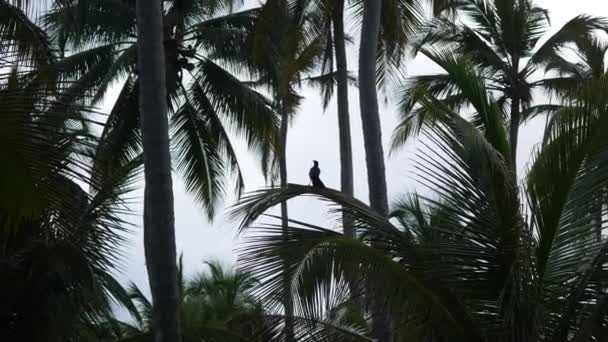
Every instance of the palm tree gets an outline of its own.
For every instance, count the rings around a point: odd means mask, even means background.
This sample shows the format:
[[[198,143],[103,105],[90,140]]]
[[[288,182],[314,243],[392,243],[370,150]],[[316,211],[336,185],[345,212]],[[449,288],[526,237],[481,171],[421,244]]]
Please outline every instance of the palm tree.
[[[326,32],[328,41],[325,46],[323,64],[323,74],[334,76],[326,79],[332,83],[323,87],[323,106],[327,106],[336,86],[337,92],[338,118],[341,170],[341,190],[352,197],[354,190],[352,164],[352,148],[348,99],[348,86],[352,81],[348,73],[347,64],[346,44],[349,38],[344,31],[344,21],[345,1],[341,0],[317,0],[313,1],[291,0],[295,7],[305,10],[316,32]],[[384,0],[382,19],[380,22],[378,56],[376,62],[376,73],[374,78],[378,84],[383,85],[394,71],[401,66],[402,57],[408,45],[408,35],[414,33],[414,29],[419,26],[423,9],[420,5],[425,1],[412,3],[405,1]],[[363,0],[349,2],[358,21],[363,9]],[[435,6],[440,6],[444,1],[435,1]],[[344,223],[345,230],[349,231],[349,224]]]
[[[388,202],[381,132],[377,98],[376,85],[385,85],[393,73],[399,69],[410,38],[421,25],[425,1],[408,1],[394,0],[372,1],[357,0],[352,2],[353,12],[359,16],[363,14],[360,54],[359,75],[361,81],[365,84],[360,90],[360,101],[365,143],[370,203],[380,212],[388,213]],[[328,30],[328,42],[326,46],[324,67],[329,66],[327,73],[333,73],[334,53],[337,68],[338,108],[340,140],[341,174],[341,190],[349,195],[353,196],[352,167],[352,149],[350,139],[350,125],[348,113],[347,66],[345,43],[347,38],[344,33],[344,0],[318,0],[313,2],[301,1],[294,1],[301,8],[308,10],[319,31]],[[348,222],[344,222],[344,230],[350,234],[354,233]],[[435,8],[441,8],[446,1],[434,1]],[[381,318],[378,323],[378,330],[387,323]],[[331,93],[325,92],[324,100],[326,105]]]
[[[267,86],[270,90],[274,99],[274,106],[281,115],[279,152],[278,157],[278,168],[281,187],[287,187],[287,156],[286,152],[289,123],[296,112],[302,98],[298,94],[297,89],[304,80],[313,85],[319,85],[327,93],[333,85],[335,73],[325,74],[322,62],[327,40],[326,31],[314,26],[308,15],[306,5],[298,1],[293,4],[285,0],[273,0],[265,3],[255,28],[255,32],[250,42],[251,56],[251,63],[258,71],[260,76],[256,83]],[[281,203],[282,226],[288,228],[288,212],[287,203]],[[284,299],[285,316],[289,321],[292,316],[291,300],[287,295]],[[292,323],[286,322],[286,337],[293,335]],[[316,76],[309,75],[321,66],[321,75]],[[277,25],[284,28],[281,33],[276,30]]]
[[[344,17],[345,5],[345,0],[318,0],[311,2],[301,2],[301,6],[307,9],[312,22],[317,25],[317,30],[326,32],[328,41],[325,46],[322,70],[324,74],[333,75],[332,84],[322,88],[323,92],[323,105],[326,109],[335,90],[336,94],[339,138],[340,168],[340,177],[341,191],[351,196],[354,196],[353,164],[351,130],[349,109],[348,88],[352,82],[352,78],[349,74],[346,45],[347,41],[347,36],[345,32],[345,21]],[[347,221],[343,223],[347,234],[354,234]]]
[[[377,85],[385,83],[393,71],[398,71],[407,48],[413,37],[422,26],[425,1],[385,0],[381,1],[360,0],[355,3],[357,13],[362,13],[361,34],[359,57],[360,110],[364,135],[370,204],[375,210],[384,215],[388,215],[388,200],[380,118],[378,106]],[[446,3],[450,4],[450,1],[435,1],[433,9],[442,7]]]
[[[139,112],[141,116],[141,125],[145,179],[144,214],[144,245],[149,282],[154,302],[154,334],[156,342],[181,342],[181,333],[179,315],[179,290],[177,286],[177,274],[172,180],[168,122],[166,114],[167,105],[166,101],[165,58],[163,46],[164,37],[162,3],[138,0],[136,9],[138,30],[137,49],[139,77]]]
[[[407,196],[397,203],[390,220],[365,204],[335,191],[291,185],[287,188],[260,191],[245,197],[235,212],[243,214],[243,228],[247,227],[266,210],[281,201],[305,194],[316,195],[348,211],[364,241],[356,240],[330,229],[294,221],[286,233],[270,226],[257,229],[243,253],[246,269],[264,276],[264,300],[273,300],[275,292],[287,278],[297,306],[305,312],[315,312],[328,301],[335,301],[348,274],[356,268],[364,283],[373,285],[374,292],[365,295],[386,298],[387,308],[392,314],[395,340],[450,341],[590,341],[602,337],[608,325],[604,314],[608,300],[600,285],[606,282],[605,264],[608,260],[608,240],[597,240],[596,224],[588,214],[597,205],[588,199],[606,186],[608,141],[606,136],[608,103],[604,95],[608,85],[605,78],[589,81],[569,93],[570,104],[556,113],[539,150],[535,153],[523,188],[518,187],[511,174],[508,124],[504,111],[491,91],[490,82],[467,61],[453,55],[449,70],[455,85],[469,91],[463,95],[477,112],[473,124],[464,119],[430,89],[420,89],[418,102],[428,117],[420,128],[430,142],[420,153],[417,165],[421,182],[433,194],[428,196]],[[528,205],[519,205],[520,190]]]
[[[162,49],[164,57],[152,65],[145,64],[142,59],[136,68],[137,57],[162,55],[139,50],[135,20],[136,9],[133,2],[83,1],[60,3],[44,19],[50,32],[63,43],[62,49],[75,49],[67,58],[89,61],[75,77],[78,81],[66,93],[85,94],[89,97],[71,97],[71,101],[86,101],[94,104],[102,100],[110,85],[117,81],[126,80],[102,134],[102,144],[105,157],[96,160],[94,172],[103,174],[125,159],[139,152],[143,145],[147,163],[146,172],[146,191],[144,228],[148,269],[153,296],[159,312],[159,330],[165,332],[163,338],[173,341],[178,339],[177,298],[175,258],[175,248],[172,206],[171,163],[169,152],[168,128],[165,124],[167,110],[171,115],[171,129],[175,164],[185,177],[187,189],[193,191],[211,218],[214,214],[214,208],[224,192],[223,177],[227,169],[237,172],[237,186],[240,193],[244,181],[229,137],[227,124],[245,135],[253,149],[267,149],[272,144],[276,118],[264,97],[248,88],[229,72],[218,65],[214,60],[221,61],[231,66],[238,66],[239,44],[244,38],[256,12],[252,11],[218,16],[229,2],[203,3],[196,1],[169,1],[166,11],[160,8],[154,20],[162,22],[158,39],[153,47]],[[147,112],[137,106],[138,99],[145,106],[143,79],[153,92],[167,89],[166,95],[152,92]],[[152,113],[163,116],[147,120],[139,120]],[[143,123],[152,125],[146,139]],[[100,20],[107,15],[114,17],[112,21]]]
[[[263,312],[261,304],[252,296],[251,292],[257,281],[251,274],[227,269],[218,262],[206,262],[210,272],[202,272],[186,280],[183,274],[182,258],[180,257],[178,267],[178,286],[180,290],[179,307],[182,324],[182,332],[184,340],[225,341],[248,341],[263,329],[264,322],[262,318]],[[122,322],[112,317],[106,322],[120,328],[115,333],[116,339],[125,341],[138,340],[147,341],[151,340],[154,323],[153,312],[153,305],[135,284],[131,284],[129,288],[129,295],[134,305],[139,309],[133,317],[134,323]]]
[[[608,23],[602,18],[584,15],[579,15],[571,20],[552,36],[544,37],[549,27],[549,17],[546,10],[535,5],[534,0],[512,0],[502,1],[466,0],[448,3],[436,9],[443,16],[432,22],[426,35],[416,43],[423,54],[433,59],[433,50],[455,51],[473,61],[475,66],[481,70],[490,82],[490,89],[499,94],[498,106],[510,106],[507,114],[510,118],[509,140],[511,148],[510,165],[515,175],[517,171],[516,157],[517,153],[519,127],[528,117],[533,101],[533,92],[537,89],[542,89],[545,81],[537,79],[537,71],[555,58],[555,54],[568,44],[586,38],[592,31],[608,29]],[[434,90],[436,94],[442,94],[449,98],[453,106],[464,106],[461,93],[467,90],[455,88],[443,74],[438,75],[426,75],[410,79],[406,88],[415,87],[428,87]],[[401,143],[406,140],[409,132],[408,121],[416,114],[409,112],[413,103],[410,99],[404,99],[404,120],[395,133],[396,140]]]
[[[184,179],[187,190],[193,193],[210,218],[214,217],[216,207],[226,192],[225,176],[236,175],[236,192],[240,193],[245,185],[230,133],[244,137],[252,151],[265,155],[272,155],[275,149],[278,126],[277,116],[266,98],[239,80],[238,76],[252,71],[245,65],[245,44],[260,9],[232,12],[234,0],[210,1],[164,1],[163,23],[166,82],[170,137],[173,165]],[[60,48],[72,62],[82,61],[82,67],[71,77],[77,81],[67,93],[87,96],[72,96],[69,100],[97,104],[107,98],[108,90],[119,83],[122,87],[108,118],[106,127],[102,135],[102,142],[108,154],[119,160],[139,153],[141,149],[141,138],[138,102],[141,72],[137,67],[137,33],[135,19],[135,3],[130,1],[83,0],[57,3],[54,8],[43,16],[46,29],[61,44]],[[111,158],[108,165],[98,165],[99,170],[111,168]],[[111,21],[103,18],[113,17]]]
[[[1,1],[3,19],[0,23],[0,38],[3,48],[0,54],[0,142],[3,147],[0,156],[3,167],[0,176],[2,191],[0,198],[0,275],[3,281],[0,287],[2,306],[0,310],[0,329],[8,340],[47,341],[76,341],[88,333],[91,326],[111,311],[112,302],[128,303],[126,293],[111,274],[120,263],[119,249],[128,226],[124,221],[124,196],[132,189],[133,175],[141,164],[141,158],[135,158],[117,167],[112,174],[100,179],[93,179],[90,166],[97,149],[97,142],[87,128],[95,123],[86,116],[92,112],[89,108],[61,103],[60,85],[53,85],[51,74],[60,75],[71,70],[62,68],[53,52],[51,40],[30,20],[27,10]]]
[[[421,23],[423,1],[396,1],[392,0],[376,1],[357,0],[351,3],[355,13],[359,16],[363,14],[359,60],[360,102],[365,144],[370,202],[380,213],[388,214],[388,202],[380,122],[376,86],[385,84],[392,71],[397,70],[401,65],[402,57],[407,46],[409,37]],[[320,27],[328,27],[328,41],[326,53],[330,55],[329,62],[329,72],[333,72],[333,46],[335,50],[335,58],[337,69],[338,109],[340,140],[341,174],[342,191],[353,197],[352,166],[352,149],[350,139],[350,125],[348,113],[347,68],[344,27],[344,0],[318,0],[307,6]],[[348,222],[344,222],[344,229],[350,234],[355,234]],[[377,325],[379,329],[387,323],[385,319],[380,319]],[[308,8],[305,4],[301,8]],[[329,97],[325,96],[325,102]]]
[[[364,0],[364,6],[362,22],[359,58],[359,70],[358,74],[360,86],[359,94],[360,108],[363,132],[368,180],[369,198],[371,207],[384,217],[388,214],[388,191],[386,181],[385,165],[376,84],[376,59],[378,48],[378,39],[380,28],[382,1]],[[372,336],[382,341],[391,341],[390,328],[391,323],[387,313],[382,309],[383,305],[382,300],[374,298],[371,310],[374,315],[372,331]]]
[[[19,8],[3,2],[3,6],[8,8],[8,20],[3,21],[3,31],[13,42],[14,48],[8,50],[18,58],[26,58],[26,63],[18,64],[8,83],[9,96],[16,84],[23,83],[20,97],[29,93],[42,96],[27,100],[19,99],[23,104],[14,101],[6,103],[19,109],[26,108],[25,113],[32,117],[30,125],[40,127],[28,130],[16,130],[17,136],[26,141],[31,138],[38,144],[40,139],[55,139],[48,143],[63,156],[62,160],[53,155],[41,155],[34,165],[49,163],[51,173],[42,175],[43,183],[33,181],[32,185],[45,185],[49,179],[56,179],[46,191],[52,194],[58,193],[65,197],[53,199],[44,205],[50,207],[35,215],[42,217],[23,223],[27,226],[41,225],[40,239],[50,244],[48,253],[67,253],[62,258],[74,258],[73,262],[65,264],[66,271],[80,272],[79,277],[74,280],[63,274],[55,274],[53,269],[63,264],[51,265],[50,273],[46,274],[44,269],[39,270],[41,277],[50,276],[50,288],[63,285],[67,293],[59,293],[71,300],[75,301],[72,312],[65,312],[73,319],[80,315],[85,323],[89,319],[96,319],[100,314],[110,310],[110,305],[104,291],[108,291],[108,287],[119,287],[107,272],[116,260],[104,253],[114,252],[106,247],[116,245],[121,240],[110,229],[118,230],[124,222],[118,218],[104,213],[109,210],[107,201],[117,200],[116,194],[108,192],[103,185],[122,174],[121,170],[125,164],[130,165],[129,169],[136,169],[137,163],[141,163],[141,159],[130,156],[113,161],[111,170],[87,167],[111,160],[104,146],[82,144],[75,147],[79,132],[72,127],[87,126],[95,122],[81,115],[77,116],[84,109],[72,100],[84,96],[87,89],[82,87],[83,79],[73,83],[67,83],[86,72],[96,60],[108,54],[92,55],[75,55],[59,61],[50,47],[62,41],[50,40],[43,31],[29,21],[25,13],[19,13]],[[162,225],[172,225],[172,212],[168,213],[161,207],[166,204],[172,209],[172,201],[162,201],[168,198],[162,194],[167,188],[161,188],[161,197],[152,190],[158,189],[158,176],[169,175],[168,191],[171,196],[170,170],[168,143],[165,145],[167,154],[164,161],[161,153],[149,153],[155,151],[154,137],[163,136],[151,131],[152,145],[147,154],[147,179],[149,187],[147,194],[152,196],[153,201],[147,200],[148,214],[152,213],[152,223]],[[80,150],[92,148],[98,152],[86,162],[75,163],[70,161],[75,153],[78,158]],[[31,336],[37,338],[64,338],[65,334],[61,331],[54,332],[41,330],[33,332],[49,335]],[[71,178],[90,183],[92,197],[89,213],[89,195],[81,189]],[[67,322],[69,326],[61,326],[51,319],[51,328],[79,330],[71,326],[78,321]],[[84,247],[76,246],[83,249],[84,256],[77,258],[79,249],[70,249],[71,245],[78,241]],[[151,128],[160,128],[162,132],[162,123],[153,118],[145,121],[152,124]],[[166,251],[171,255],[171,248],[155,248],[155,255],[163,256],[162,252]],[[76,166],[67,173],[53,164]],[[17,327],[24,331],[22,324],[20,315],[15,313]],[[174,241],[165,237],[161,230],[157,229],[161,234],[157,241]],[[53,307],[46,311],[41,310],[39,314],[46,315],[53,315]],[[151,73],[145,73],[153,78],[158,66],[152,65]],[[80,297],[78,292],[74,293],[73,288],[90,295]],[[110,231],[95,231],[96,224]],[[36,133],[41,128],[50,131],[42,135]],[[92,141],[93,137],[88,131],[84,138]],[[171,220],[160,220],[153,214],[158,214],[164,219],[168,216]],[[26,69],[23,75],[18,74],[18,67]],[[58,117],[56,113],[61,110],[67,113]],[[41,103],[44,107],[42,114],[38,113]],[[159,31],[158,43],[160,44],[162,32]],[[70,306],[60,307],[59,313]],[[25,317],[34,321],[37,316]],[[64,136],[58,135],[54,130],[61,132]],[[14,253],[26,253],[15,249]],[[159,272],[151,272],[153,278]],[[164,173],[159,161],[164,164]],[[75,222],[64,222],[69,218]],[[62,228],[61,223],[70,225]],[[159,108],[152,103],[152,109]],[[22,120],[12,122],[18,125]],[[83,179],[85,174],[92,177]],[[56,262],[66,262],[59,258]],[[43,279],[39,279],[40,284],[44,284]],[[63,202],[74,203],[69,206]],[[57,211],[64,208],[65,213]],[[165,73],[160,70],[163,79]],[[26,150],[28,154],[35,150]],[[44,303],[43,299],[34,297]],[[102,244],[97,240],[105,240]],[[157,280],[152,284],[160,284]],[[152,98],[159,99],[152,94]],[[37,152],[44,153],[44,149]],[[170,340],[177,340],[171,336]],[[168,309],[162,311],[169,313]],[[33,102],[43,100],[39,103]]]
[[[338,122],[340,151],[340,167],[341,191],[350,196],[354,196],[354,184],[352,152],[352,145],[350,127],[350,122],[348,92],[348,69],[346,49],[346,36],[344,30],[344,0],[336,0],[332,10],[332,18],[335,52],[337,79],[336,77]],[[348,222],[344,222],[345,233],[351,235],[355,233]]]

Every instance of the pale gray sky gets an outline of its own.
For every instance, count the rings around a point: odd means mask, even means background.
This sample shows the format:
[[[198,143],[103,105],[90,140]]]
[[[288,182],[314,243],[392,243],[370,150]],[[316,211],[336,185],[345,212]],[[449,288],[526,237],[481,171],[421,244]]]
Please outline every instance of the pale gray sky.
[[[289,182],[308,184],[307,174],[313,159],[319,160],[322,171],[322,179],[328,187],[339,188],[339,150],[335,100],[324,114],[320,98],[314,90],[304,88],[301,93],[306,97],[289,133],[288,144],[288,168]],[[236,245],[234,226],[227,223],[222,214],[225,210],[219,210],[220,214],[213,224],[208,221],[194,202],[193,197],[187,194],[178,176],[174,175],[176,234],[178,252],[183,252],[186,275],[203,269],[202,260],[217,259],[231,265],[237,260],[233,249]],[[130,243],[124,251],[126,259],[123,270],[117,277],[124,283],[134,281],[143,289],[148,289],[143,249],[141,222],[141,205],[133,205],[134,215],[131,220],[135,225],[134,234],[129,237]],[[603,0],[538,0],[540,5],[550,10],[553,32],[577,14],[583,13],[608,16],[608,3]],[[357,89],[352,88],[350,92],[350,108],[352,127],[356,197],[367,202],[366,174]],[[415,147],[413,146],[386,159],[389,195],[392,199],[397,195],[417,188],[410,172],[411,159],[414,155]],[[323,205],[309,197],[289,202],[290,217],[325,226],[332,226],[333,222],[326,213]],[[542,119],[529,124],[522,129],[520,135],[519,164],[522,172],[534,146],[539,140],[543,124]],[[264,181],[259,171],[257,162],[246,150],[242,142],[237,144],[248,190],[255,190],[264,187]],[[381,109],[383,136],[386,147],[396,123],[396,113],[389,93],[389,100]],[[408,62],[407,69],[409,74],[424,74],[437,70],[430,62],[418,59]],[[349,69],[356,71],[356,47],[351,47]],[[136,193],[141,200],[143,191]],[[229,199],[227,205],[234,203]]]

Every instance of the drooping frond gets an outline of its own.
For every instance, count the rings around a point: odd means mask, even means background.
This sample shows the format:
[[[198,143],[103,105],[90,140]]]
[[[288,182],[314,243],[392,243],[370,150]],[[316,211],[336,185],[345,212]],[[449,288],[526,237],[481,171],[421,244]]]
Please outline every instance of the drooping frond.
[[[587,15],[579,15],[568,22],[557,32],[539,47],[536,50],[529,63],[535,64],[539,64],[544,62],[566,45],[571,43],[575,43],[588,37],[593,34],[594,31],[608,31],[608,23],[605,18],[598,17]]]
[[[393,135],[393,149],[400,147],[413,135],[418,133],[425,125],[431,127],[443,117],[460,116],[456,112],[463,109],[465,105],[471,106],[474,111],[471,118],[472,123],[484,132],[489,142],[505,156],[509,155],[509,146],[504,125],[504,115],[489,91],[484,79],[472,66],[468,60],[446,52],[440,51],[423,49],[424,54],[444,69],[448,73],[434,76],[412,78],[411,83],[407,83],[402,91],[401,106],[404,115]]]
[[[182,173],[185,179],[187,190],[194,193],[198,202],[204,207],[205,211],[210,218],[214,217],[215,207],[224,194],[223,178],[225,173],[224,163],[217,148],[219,143],[212,134],[211,127],[212,122],[205,117],[215,115],[212,105],[204,98],[199,98],[196,109],[191,105],[187,104],[181,107],[172,117],[171,122],[174,153],[176,157],[175,164],[178,171]]]

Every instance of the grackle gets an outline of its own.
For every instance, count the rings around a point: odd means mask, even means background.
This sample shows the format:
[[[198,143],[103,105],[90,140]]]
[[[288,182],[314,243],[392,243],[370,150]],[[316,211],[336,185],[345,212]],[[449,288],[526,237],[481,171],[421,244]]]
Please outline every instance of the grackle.
[[[310,168],[309,175],[313,187],[324,189],[325,187],[324,183],[320,180],[320,176],[321,170],[320,170],[318,161],[314,160],[313,159],[314,165],[311,169]]]

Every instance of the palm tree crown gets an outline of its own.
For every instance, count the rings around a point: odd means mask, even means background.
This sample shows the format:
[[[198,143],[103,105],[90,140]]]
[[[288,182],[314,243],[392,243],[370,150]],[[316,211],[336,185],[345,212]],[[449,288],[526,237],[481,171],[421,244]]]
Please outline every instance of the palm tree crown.
[[[231,171],[236,172],[238,193],[243,189],[243,179],[230,133],[234,131],[244,136],[253,151],[272,153],[277,119],[269,103],[262,95],[251,89],[227,69],[244,72],[242,47],[252,28],[258,9],[232,13],[232,1],[190,1],[166,1],[164,12],[164,44],[171,137],[174,163],[183,176],[188,190],[193,192],[211,218],[214,214],[214,208],[224,193],[224,176]],[[116,160],[136,153],[141,149],[140,125],[137,105],[139,82],[138,84],[135,11],[134,2],[89,0],[58,3],[52,11],[44,16],[46,26],[73,63],[79,62],[84,64],[71,92],[88,95],[84,98],[75,99],[95,104],[106,98],[107,91],[117,82],[122,82],[122,88],[108,118],[102,137],[103,145]],[[99,168],[112,168],[107,165],[98,165]]]
[[[544,85],[543,79],[535,80],[537,70],[551,62],[564,46],[584,39],[596,30],[608,30],[608,23],[602,18],[584,15],[579,15],[568,22],[552,36],[545,37],[549,24],[549,18],[546,10],[535,5],[534,1],[525,0],[492,1],[478,0],[456,1],[438,10],[445,15],[436,19],[431,23],[428,34],[424,35],[416,44],[422,53],[445,69],[441,55],[453,51],[469,61],[487,79],[489,90],[497,94],[497,106],[509,106],[507,114],[510,119],[509,142],[511,149],[510,164],[515,173],[517,169],[516,164],[517,140],[520,125],[540,108],[530,109],[533,105],[534,88],[542,89]],[[395,134],[398,145],[406,141],[411,131],[410,120],[418,116],[413,107],[416,103],[416,88],[430,88],[437,96],[444,96],[446,105],[459,109],[470,104],[466,100],[466,89],[458,88],[450,79],[448,74],[418,76],[409,80],[403,92],[402,107],[404,118]]]

